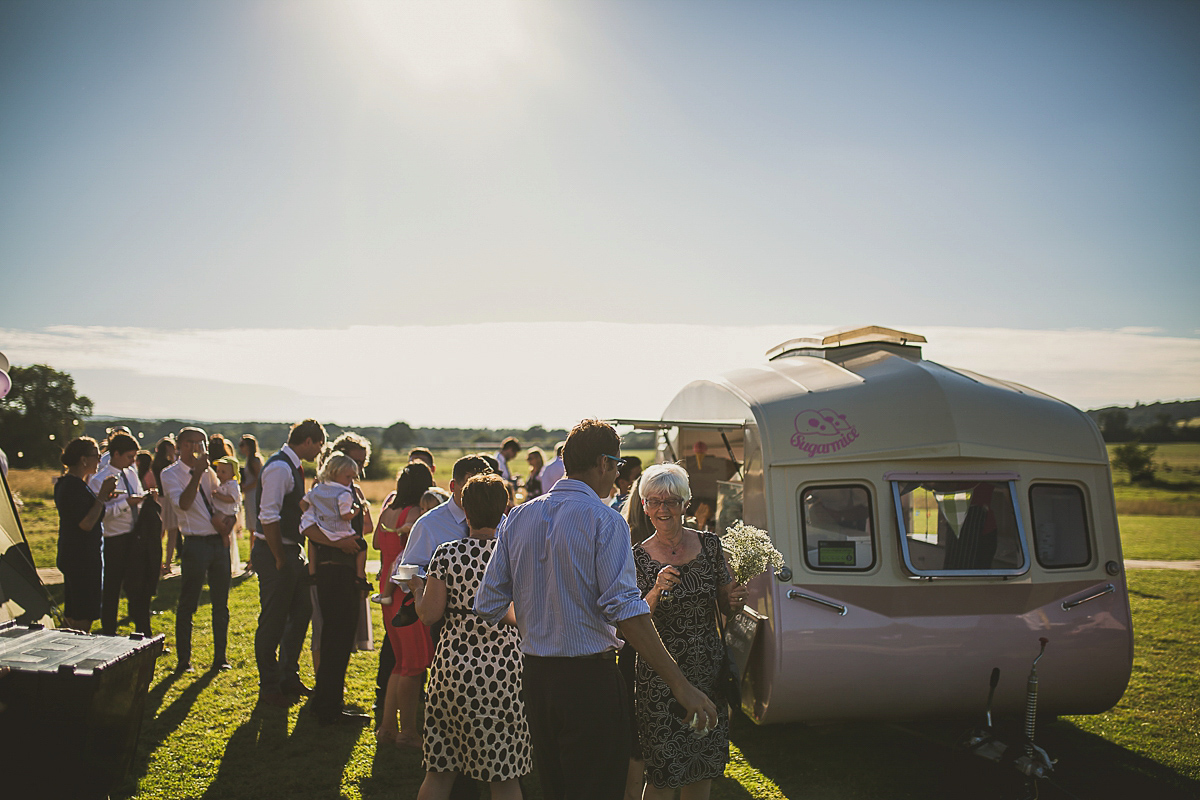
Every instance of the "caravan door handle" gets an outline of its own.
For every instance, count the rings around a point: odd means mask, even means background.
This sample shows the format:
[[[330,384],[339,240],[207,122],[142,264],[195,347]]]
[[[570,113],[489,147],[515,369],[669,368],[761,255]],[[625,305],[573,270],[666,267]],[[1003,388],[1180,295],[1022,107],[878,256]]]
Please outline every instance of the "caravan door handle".
[[[845,616],[848,610],[846,606],[793,589],[787,591],[788,599],[801,599],[810,601],[838,611],[840,616]]]
[[[1115,591],[1115,587],[1112,583],[1107,585],[1089,595],[1077,600],[1065,601],[1061,604],[1062,610],[1069,611],[1075,607],[1092,600],[1102,597]]]

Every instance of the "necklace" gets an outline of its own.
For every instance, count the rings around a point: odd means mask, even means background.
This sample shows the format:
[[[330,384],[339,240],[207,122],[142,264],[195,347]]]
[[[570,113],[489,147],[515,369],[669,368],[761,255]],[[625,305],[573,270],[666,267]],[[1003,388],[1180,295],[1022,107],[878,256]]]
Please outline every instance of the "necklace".
[[[679,551],[682,550],[686,542],[686,536],[681,534],[681,538],[677,545],[673,547],[670,551],[671,555],[674,556],[678,555]]]

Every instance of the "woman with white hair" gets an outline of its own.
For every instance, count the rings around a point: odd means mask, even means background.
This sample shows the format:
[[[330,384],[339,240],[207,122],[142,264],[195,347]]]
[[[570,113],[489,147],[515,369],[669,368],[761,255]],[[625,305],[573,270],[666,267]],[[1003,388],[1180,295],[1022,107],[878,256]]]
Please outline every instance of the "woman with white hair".
[[[713,778],[723,775],[728,758],[728,707],[715,688],[725,652],[717,627],[717,608],[726,615],[746,598],[746,586],[734,584],[717,535],[684,527],[683,516],[690,494],[687,472],[676,464],[650,466],[641,476],[639,487],[641,504],[654,527],[654,534],[633,548],[638,581],[662,641],[691,683],[705,692],[718,708],[719,724],[706,735],[698,735],[679,716],[666,683],[643,660],[638,660],[635,690],[640,743],[646,762],[645,798],[673,798],[675,787],[681,787],[681,800],[707,800]]]

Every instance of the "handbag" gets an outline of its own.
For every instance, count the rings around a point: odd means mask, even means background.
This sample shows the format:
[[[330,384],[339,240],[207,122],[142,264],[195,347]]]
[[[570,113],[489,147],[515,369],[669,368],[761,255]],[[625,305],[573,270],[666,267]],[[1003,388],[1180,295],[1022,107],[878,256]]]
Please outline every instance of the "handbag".
[[[713,600],[718,630],[722,647],[722,662],[719,669],[715,688],[718,695],[728,703],[731,709],[736,710],[741,708],[741,677],[736,663],[725,641],[725,633],[718,601],[719,588],[713,596]]]
[[[406,627],[414,623],[418,620],[418,616],[415,606],[415,597],[410,593],[405,592],[400,607],[392,620],[393,627]]]
[[[717,693],[735,710],[741,708],[741,677],[728,647],[725,642],[724,628],[721,622],[720,610],[718,605],[717,610],[717,623],[722,645],[722,662],[717,676],[716,689]],[[717,600],[714,596],[714,606]]]

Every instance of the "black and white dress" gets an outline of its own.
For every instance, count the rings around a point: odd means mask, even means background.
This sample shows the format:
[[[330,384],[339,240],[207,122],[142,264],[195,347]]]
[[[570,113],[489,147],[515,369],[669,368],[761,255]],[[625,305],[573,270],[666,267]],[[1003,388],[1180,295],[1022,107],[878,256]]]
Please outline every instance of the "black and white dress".
[[[517,778],[532,772],[532,747],[521,695],[523,667],[518,629],[505,625],[490,625],[471,610],[488,562],[494,551],[496,541],[468,537],[443,544],[436,549],[427,569],[427,574],[446,583],[446,612],[430,674],[425,709],[423,748],[425,771],[459,773],[475,779],[493,782]]]
[[[706,735],[696,735],[689,727],[664,680],[639,656],[636,669],[635,702],[640,744],[646,763],[647,779],[657,787],[677,787],[723,775],[728,758],[729,721],[726,701],[720,698],[715,688],[724,653],[716,622],[715,600],[718,589],[732,580],[725,563],[719,538],[713,534],[692,530],[701,540],[701,553],[689,563],[677,567],[681,578],[666,600],[661,599],[653,615],[654,624],[667,650],[675,659],[688,681],[705,693],[718,708],[718,725]],[[653,559],[640,544],[633,547],[638,586],[644,595],[651,590],[664,564]]]

